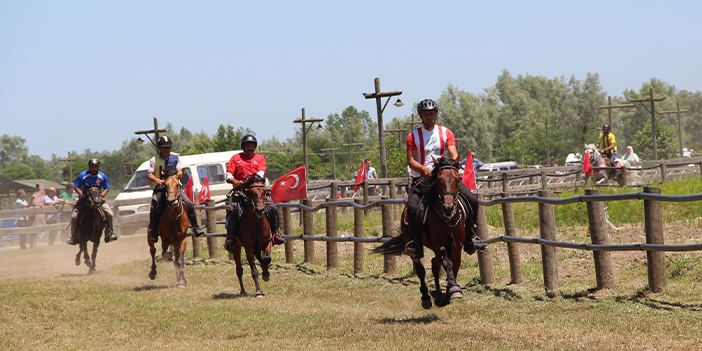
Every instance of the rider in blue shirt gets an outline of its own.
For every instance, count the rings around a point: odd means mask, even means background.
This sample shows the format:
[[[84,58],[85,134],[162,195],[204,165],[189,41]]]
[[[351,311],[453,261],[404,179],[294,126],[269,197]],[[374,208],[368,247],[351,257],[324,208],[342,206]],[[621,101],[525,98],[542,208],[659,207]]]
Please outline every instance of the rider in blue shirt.
[[[97,185],[102,189],[102,197],[104,198],[109,191],[110,187],[109,181],[106,175],[99,171],[100,161],[97,159],[91,159],[88,163],[89,169],[80,173],[73,184],[74,190],[79,195],[79,200],[74,206],[71,217],[71,237],[68,243],[72,245],[78,244],[77,222],[78,214],[85,208],[85,193],[90,186]],[[101,206],[105,216],[106,224],[105,231],[106,231],[104,239],[106,243],[119,239],[114,232],[113,225],[113,213],[107,202],[103,202]]]

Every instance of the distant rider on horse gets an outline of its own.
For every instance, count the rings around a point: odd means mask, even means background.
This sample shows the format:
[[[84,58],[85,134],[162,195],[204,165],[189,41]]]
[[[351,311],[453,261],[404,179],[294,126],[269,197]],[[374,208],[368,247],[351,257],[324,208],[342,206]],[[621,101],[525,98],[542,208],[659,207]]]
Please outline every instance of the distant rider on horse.
[[[182,169],[182,162],[178,154],[171,153],[172,141],[168,136],[163,136],[158,139],[157,144],[159,150],[159,154],[151,158],[148,171],[147,177],[151,182],[151,189],[153,189],[150,213],[150,221],[148,229],[148,240],[157,243],[159,235],[158,230],[158,225],[165,201],[166,195],[164,185],[166,176],[162,173],[167,167],[173,169],[177,170],[175,177],[180,180],[183,174]],[[187,205],[189,222],[196,236],[201,236],[203,232],[198,224],[196,214],[192,203],[188,196],[185,195],[181,186],[180,199]]]
[[[617,150],[616,140],[614,134],[611,133],[611,128],[609,124],[604,124],[602,127],[602,133],[599,137],[598,144],[597,142],[596,147],[601,154],[606,155],[609,162],[609,166],[615,165],[614,159],[618,157]]]
[[[80,198],[74,206],[71,215],[71,237],[67,243],[74,245],[79,244],[78,223],[78,216],[83,211],[86,206],[86,193],[88,188],[95,185],[100,187],[102,190],[101,194],[104,199],[110,188],[110,184],[106,175],[99,171],[100,163],[99,159],[91,159],[88,163],[89,169],[80,173],[73,184],[74,189]],[[106,243],[119,239],[114,232],[113,225],[113,213],[107,202],[103,201],[101,207],[104,213],[106,222],[105,231],[106,231],[104,239]]]
[[[237,238],[240,236],[240,220],[244,211],[243,207],[247,199],[244,190],[236,187],[242,185],[247,176],[256,175],[264,179],[266,170],[266,162],[264,157],[260,154],[256,154],[257,140],[254,135],[245,135],[242,139],[240,145],[243,151],[232,156],[228,164],[225,176],[227,182],[233,185],[236,189],[232,196],[231,208],[227,220],[227,238],[225,242],[225,247],[235,247]],[[277,207],[267,192],[265,207],[265,212],[268,219],[272,234],[271,241],[277,245],[287,242],[278,232],[280,228]]]
[[[413,180],[410,190],[407,206],[408,211],[407,218],[410,231],[410,238],[406,245],[404,253],[413,258],[423,258],[423,246],[421,233],[424,211],[434,195],[432,185],[431,177],[434,166],[433,158],[437,159],[445,156],[457,162],[458,156],[453,133],[447,128],[435,124],[438,113],[438,105],[433,99],[425,99],[418,104],[417,109],[423,125],[407,135],[407,161],[412,172]],[[469,254],[473,254],[476,249],[484,250],[486,245],[482,243],[474,244],[472,240],[476,236],[475,231],[479,206],[477,198],[461,181],[459,187],[459,197],[468,211],[468,204],[472,213],[472,218],[465,218],[465,237],[464,250]]]

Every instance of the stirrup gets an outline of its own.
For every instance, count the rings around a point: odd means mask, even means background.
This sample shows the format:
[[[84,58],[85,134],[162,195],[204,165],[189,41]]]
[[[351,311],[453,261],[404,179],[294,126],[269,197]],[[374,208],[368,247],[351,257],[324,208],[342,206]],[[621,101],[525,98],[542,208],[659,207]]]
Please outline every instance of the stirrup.
[[[410,240],[412,241],[407,242],[405,246],[405,251],[404,249],[403,253],[411,258],[422,258],[420,257],[419,256],[419,248],[418,250],[417,245],[414,241]]]

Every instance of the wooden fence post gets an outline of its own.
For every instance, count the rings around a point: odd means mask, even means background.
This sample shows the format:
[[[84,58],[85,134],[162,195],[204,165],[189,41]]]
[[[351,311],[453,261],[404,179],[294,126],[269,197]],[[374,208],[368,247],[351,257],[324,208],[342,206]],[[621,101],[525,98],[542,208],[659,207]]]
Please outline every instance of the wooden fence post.
[[[200,238],[199,238],[194,235],[192,237],[192,242],[193,258],[200,258],[201,256],[202,246]],[[193,204],[195,206],[199,206],[199,202],[198,197],[194,195],[194,199]]]
[[[542,190],[546,190],[547,188],[547,180],[546,171],[541,171],[541,176]]]
[[[661,165],[660,163],[661,175],[661,183],[665,183],[666,182],[667,174],[667,165],[663,163]]]
[[[511,284],[521,284],[524,280],[521,264],[521,260],[518,243],[508,242],[507,245],[511,277]],[[516,223],[515,223],[513,207],[511,203],[503,203],[502,206],[503,217],[505,234],[506,236],[517,237]],[[504,198],[510,196],[510,193],[502,192],[500,196]],[[504,180],[507,177],[503,177]]]
[[[337,205],[333,205],[325,208],[326,220],[326,235],[329,237],[338,237],[337,224]],[[337,242],[333,241],[326,241],[327,269],[332,269],[338,267],[338,259]],[[332,202],[337,201],[337,184],[332,182],[329,201]]]
[[[348,200],[350,199],[346,199],[346,195],[347,189],[346,187],[342,187],[340,188],[341,200]],[[349,208],[348,206],[342,206],[341,209],[341,213],[345,215],[346,214],[348,214]]]
[[[645,223],[646,241],[647,244],[664,244],[662,205],[660,201],[654,200],[644,200]],[[666,284],[665,255],[664,251],[647,251],[647,261],[649,286],[652,292],[657,293],[662,292]],[[653,187],[644,187],[644,193],[661,194],[661,189]]]
[[[559,288],[558,275],[558,263],[556,249],[555,247],[541,246],[544,283],[547,290],[555,290]],[[555,218],[554,205],[542,203],[539,203],[539,215],[540,237],[545,240],[554,241],[556,240]],[[553,192],[548,190],[542,190],[538,192],[538,196],[548,198],[553,197]]]
[[[602,201],[588,201],[587,208],[590,234],[592,243],[596,245],[608,245],[608,227],[606,221],[604,209],[604,205]],[[614,279],[612,269],[610,252],[605,251],[593,251],[596,275],[597,289],[614,289]],[[601,195],[601,191],[593,189],[585,189],[585,195]]]
[[[368,179],[364,179],[362,186],[363,196],[363,204],[364,206],[369,204],[369,192]],[[365,212],[365,216],[369,215],[370,209],[366,209]]]
[[[286,206],[281,208],[283,213],[282,217],[283,221],[283,231],[285,235],[293,235],[292,230],[292,223],[291,208]],[[290,264],[294,264],[294,253],[293,240],[288,239],[284,245],[285,247],[285,251],[286,263]]]
[[[700,173],[700,177],[702,177],[702,162],[699,162],[698,165]]]
[[[382,229],[384,238],[390,238],[394,237],[393,204],[382,204]],[[396,256],[391,254],[385,254],[384,257],[384,273],[391,274],[396,274]]]
[[[489,284],[494,283],[495,279],[494,274],[494,265],[493,261],[492,250],[489,248],[482,251],[478,250],[478,260],[481,280],[481,284]],[[478,212],[477,235],[482,240],[487,240],[489,235],[487,221],[484,206],[479,206]],[[477,196],[479,200],[484,197],[479,193]]]
[[[302,215],[304,220],[303,225],[303,235],[308,236],[314,236],[314,221],[313,212],[306,210],[302,210]],[[314,241],[310,240],[304,240],[304,263],[315,264],[315,254]],[[308,199],[304,201],[307,206],[311,207],[312,201]]]
[[[364,244],[361,242],[354,242],[354,274],[362,273],[364,269]],[[364,210],[354,207],[354,237],[360,238],[364,238]],[[355,199],[355,202],[358,203],[360,199]]]
[[[507,177],[508,179],[507,173],[503,173],[502,176],[502,186],[504,194],[509,192],[508,181]]]
[[[206,210],[207,226],[207,233],[216,233],[216,210]],[[209,254],[210,259],[218,257],[218,249],[219,239],[216,237],[209,237],[207,238]],[[215,207],[215,201],[211,200],[206,202],[206,207]]]

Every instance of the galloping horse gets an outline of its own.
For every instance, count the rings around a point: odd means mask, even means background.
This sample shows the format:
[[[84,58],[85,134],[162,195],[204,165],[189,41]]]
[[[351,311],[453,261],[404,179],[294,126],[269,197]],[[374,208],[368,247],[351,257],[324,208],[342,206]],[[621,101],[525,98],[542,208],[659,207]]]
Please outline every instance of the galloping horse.
[[[458,164],[446,157],[439,160],[434,160],[435,166],[432,176],[424,181],[434,181],[433,188],[432,201],[428,204],[422,229],[423,245],[433,251],[435,255],[432,259],[432,273],[434,277],[436,290],[431,293],[435,296],[435,303],[439,308],[449,304],[451,299],[463,297],[461,289],[455,278],[460,268],[461,262],[461,252],[465,237],[465,218],[472,218],[471,209],[463,207],[462,202],[458,200],[459,186]],[[402,214],[401,230],[402,234],[374,249],[372,253],[391,254],[399,255],[403,252],[410,233],[407,218],[407,207]],[[425,269],[419,259],[413,259],[414,268],[421,283],[420,287],[422,307],[428,309],[432,307],[432,303],[425,280]],[[441,286],[439,280],[441,266],[446,271],[447,283],[446,293],[441,293]]]
[[[100,242],[101,237],[105,226],[105,215],[101,207],[102,201],[102,189],[98,186],[90,186],[85,193],[85,200],[86,205],[79,215],[77,222],[78,228],[77,230],[80,236],[79,247],[79,251],[75,259],[76,267],[81,264],[80,256],[82,252],[84,257],[84,262],[89,268],[89,274],[95,273],[96,262],[96,256]],[[88,256],[87,242],[92,240],[93,244],[92,255]]]
[[[166,207],[158,222],[159,234],[162,240],[162,257],[167,262],[173,260],[176,272],[177,281],[175,286],[184,288],[187,284],[183,271],[184,265],[184,254],[187,244],[186,237],[189,225],[188,215],[187,217],[188,208],[181,198],[181,187],[179,179],[175,177],[176,170],[167,167],[164,172],[167,177],[164,184],[166,195]],[[153,241],[148,241],[152,260],[151,270],[149,274],[150,279],[155,279],[157,274],[156,267],[156,249]],[[173,253],[166,252],[171,245],[173,245]],[[172,259],[175,254],[175,260]]]
[[[271,231],[269,222],[264,210],[266,198],[266,192],[264,179],[256,175],[247,177],[241,185],[234,189],[244,189],[247,198],[240,223],[240,230],[241,236],[234,247],[227,249],[233,254],[236,265],[236,272],[239,282],[241,295],[248,295],[243,284],[243,270],[241,256],[241,248],[244,248],[256,289],[254,297],[262,297],[266,294],[260,288],[258,277],[259,274],[254,259],[258,259],[262,269],[262,276],[264,281],[268,281],[270,276],[269,267],[271,260]],[[239,214],[230,212],[230,216]]]
[[[585,144],[585,153],[589,153],[589,161],[593,170],[593,174],[592,176],[596,184],[608,183],[608,172],[609,173],[609,177],[621,185],[624,185],[621,183],[626,183],[621,175],[621,170],[612,170],[611,173],[601,169],[603,167],[611,167],[610,161],[599,152],[594,144]],[[586,173],[585,180],[586,185],[590,176]],[[586,163],[588,160],[584,160]]]

